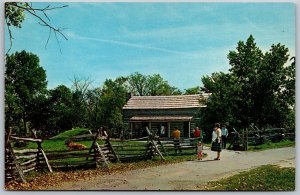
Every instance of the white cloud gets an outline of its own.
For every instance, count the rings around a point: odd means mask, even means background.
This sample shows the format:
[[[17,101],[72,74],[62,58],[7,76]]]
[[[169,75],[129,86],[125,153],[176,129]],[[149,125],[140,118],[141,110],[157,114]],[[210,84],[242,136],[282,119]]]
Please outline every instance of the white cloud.
[[[76,34],[72,32],[68,32],[65,34],[67,34],[69,38],[84,40],[95,41],[107,43],[116,45],[120,45],[142,49],[152,50],[157,51],[174,54],[187,55],[191,55],[189,54],[190,53],[173,50],[157,47],[146,45],[133,43],[124,41],[120,41],[109,39],[105,39],[89,37],[76,35]]]

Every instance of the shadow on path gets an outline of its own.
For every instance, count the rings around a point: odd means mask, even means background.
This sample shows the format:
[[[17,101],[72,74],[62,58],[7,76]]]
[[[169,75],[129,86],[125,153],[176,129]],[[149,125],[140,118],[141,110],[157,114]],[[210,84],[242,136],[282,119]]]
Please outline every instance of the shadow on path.
[[[194,160],[193,162],[197,163],[200,162],[204,162],[215,161],[219,161],[217,160]]]

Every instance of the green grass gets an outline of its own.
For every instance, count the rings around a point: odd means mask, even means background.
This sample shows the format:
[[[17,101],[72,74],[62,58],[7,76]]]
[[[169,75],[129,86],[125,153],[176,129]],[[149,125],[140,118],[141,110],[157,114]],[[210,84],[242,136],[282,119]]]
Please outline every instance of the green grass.
[[[286,147],[290,147],[295,146],[295,141],[287,140],[283,140],[285,141],[278,142],[272,143],[274,142],[268,142],[264,144],[256,146],[248,146],[248,151],[260,151],[270,149]]]
[[[291,191],[295,190],[295,168],[281,168],[277,166],[273,165],[265,165],[249,171],[248,171],[223,179],[219,181],[210,182],[205,186],[199,190],[205,190],[228,191]]]
[[[51,140],[53,139],[54,140],[65,140],[71,137],[79,135],[88,134],[89,134],[88,130],[84,128],[75,128],[77,129],[68,130],[64,132],[59,134],[59,135],[52,137]]]

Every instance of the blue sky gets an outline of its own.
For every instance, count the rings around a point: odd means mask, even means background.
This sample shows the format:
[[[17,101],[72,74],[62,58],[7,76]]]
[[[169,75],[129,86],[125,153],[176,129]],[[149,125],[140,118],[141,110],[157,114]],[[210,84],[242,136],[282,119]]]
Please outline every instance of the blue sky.
[[[49,30],[39,25],[36,19],[27,15],[21,29],[12,29],[14,39],[11,53],[23,50],[36,54],[40,59],[40,64],[47,72],[48,88],[53,88],[61,84],[71,87],[73,76],[92,79],[94,87],[101,86],[106,78],[114,79],[119,76],[127,76],[135,72],[139,72],[143,74],[159,74],[172,85],[182,90],[201,85],[201,77],[219,71],[227,72],[230,67],[228,62],[227,55],[230,50],[234,50],[239,40],[245,41],[252,33],[257,44],[264,52],[268,50],[272,44],[282,43],[288,47],[291,55],[295,55],[295,6],[291,3],[33,3],[37,7],[70,5],[66,8],[54,10],[47,12],[52,24],[58,27],[65,28],[64,33],[68,38],[67,42],[60,37],[61,52],[53,35],[45,49],[45,45],[48,37]],[[8,35],[6,30],[5,47],[8,48]]]

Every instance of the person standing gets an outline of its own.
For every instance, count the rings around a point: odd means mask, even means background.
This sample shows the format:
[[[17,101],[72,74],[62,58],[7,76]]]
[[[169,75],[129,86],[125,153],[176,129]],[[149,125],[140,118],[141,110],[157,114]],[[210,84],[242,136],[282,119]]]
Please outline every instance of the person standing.
[[[180,134],[181,134],[180,130],[176,127],[175,126],[173,133],[172,131],[172,135],[174,139],[174,145],[176,155],[178,150],[181,152],[182,152],[180,146]]]
[[[217,153],[217,157],[213,160],[220,160],[220,154],[222,150],[221,143],[221,132],[220,125],[219,123],[215,123],[214,128],[212,134],[212,145],[211,149],[212,151],[216,151]]]
[[[199,128],[200,127],[196,127],[195,131],[194,132],[194,138],[197,138],[199,141],[201,134],[201,132]]]
[[[197,152],[198,160],[202,160],[203,156],[202,150],[203,152],[203,146],[201,141],[199,141],[197,145]]]
[[[227,129],[225,124],[222,125],[221,133],[222,147],[222,149],[226,149],[226,143],[228,135],[228,129]]]

